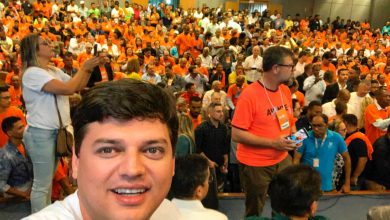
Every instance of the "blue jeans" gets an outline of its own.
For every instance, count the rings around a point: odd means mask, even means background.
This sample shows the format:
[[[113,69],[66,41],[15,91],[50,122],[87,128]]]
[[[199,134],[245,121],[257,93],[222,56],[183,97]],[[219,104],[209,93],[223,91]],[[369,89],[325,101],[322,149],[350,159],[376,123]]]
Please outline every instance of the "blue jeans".
[[[57,130],[47,130],[29,126],[24,133],[23,140],[27,151],[32,161],[33,165],[33,170],[34,176],[31,194],[31,209],[32,213],[38,212],[40,210],[51,204],[52,181],[56,166],[56,162],[55,151]]]

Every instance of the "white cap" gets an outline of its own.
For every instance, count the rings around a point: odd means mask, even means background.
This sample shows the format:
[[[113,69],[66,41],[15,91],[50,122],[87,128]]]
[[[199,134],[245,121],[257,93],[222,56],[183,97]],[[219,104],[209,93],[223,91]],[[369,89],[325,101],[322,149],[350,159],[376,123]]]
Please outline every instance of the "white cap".
[[[80,1],[80,4],[85,4],[85,1]]]

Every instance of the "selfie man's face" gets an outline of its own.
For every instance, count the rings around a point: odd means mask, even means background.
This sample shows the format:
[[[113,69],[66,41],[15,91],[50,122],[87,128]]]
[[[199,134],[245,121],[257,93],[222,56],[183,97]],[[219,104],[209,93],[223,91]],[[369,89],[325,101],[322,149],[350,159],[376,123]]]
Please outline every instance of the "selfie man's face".
[[[78,195],[83,216],[88,216],[92,219],[148,219],[166,196],[169,189],[174,171],[174,159],[167,125],[162,123],[158,120],[150,119],[142,120],[134,119],[129,121],[121,122],[111,117],[101,122],[94,122],[89,124],[84,138],[81,144],[79,156],[73,156],[73,177],[77,178],[79,190]]]

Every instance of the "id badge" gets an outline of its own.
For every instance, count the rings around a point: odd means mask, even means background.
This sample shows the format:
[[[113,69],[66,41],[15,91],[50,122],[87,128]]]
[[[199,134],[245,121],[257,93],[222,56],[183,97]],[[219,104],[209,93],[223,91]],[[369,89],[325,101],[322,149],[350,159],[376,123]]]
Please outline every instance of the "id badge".
[[[320,163],[319,158],[314,158],[313,161],[313,167],[318,168],[319,166],[319,161]]]
[[[276,112],[276,114],[279,124],[281,130],[286,130],[290,128],[289,120],[287,112],[284,108],[281,109]]]

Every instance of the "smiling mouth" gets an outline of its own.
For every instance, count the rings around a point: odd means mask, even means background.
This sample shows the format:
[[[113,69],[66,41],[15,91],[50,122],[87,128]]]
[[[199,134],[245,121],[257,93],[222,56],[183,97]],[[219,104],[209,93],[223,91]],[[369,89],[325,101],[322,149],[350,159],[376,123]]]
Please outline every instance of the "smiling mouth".
[[[144,193],[148,191],[148,189],[129,189],[123,188],[120,188],[116,189],[112,189],[111,192],[112,192],[119,195],[124,196],[136,196]]]

